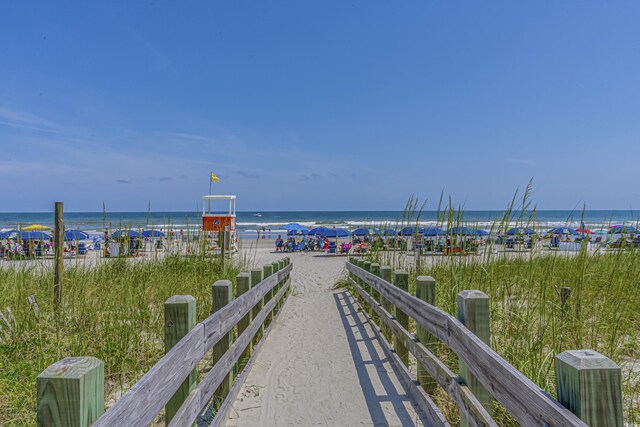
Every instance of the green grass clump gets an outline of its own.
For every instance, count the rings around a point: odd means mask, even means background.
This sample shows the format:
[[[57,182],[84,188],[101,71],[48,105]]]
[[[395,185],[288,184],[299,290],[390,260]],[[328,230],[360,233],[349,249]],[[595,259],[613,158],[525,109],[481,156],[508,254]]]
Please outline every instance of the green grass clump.
[[[231,279],[239,273],[239,268],[227,262],[223,267],[219,260],[200,256],[175,256],[148,262],[133,262],[122,259],[115,259],[93,268],[74,268],[65,270],[62,293],[63,301],[60,319],[55,319],[53,301],[53,273],[40,269],[26,270],[0,269],[0,353],[0,425],[34,425],[36,416],[36,376],[52,363],[69,356],[94,356],[105,362],[105,397],[124,392],[164,355],[164,301],[173,295],[190,294],[197,299],[197,320],[201,321],[211,313],[211,286],[217,279]],[[39,311],[37,317],[28,299],[31,294],[35,296]]]

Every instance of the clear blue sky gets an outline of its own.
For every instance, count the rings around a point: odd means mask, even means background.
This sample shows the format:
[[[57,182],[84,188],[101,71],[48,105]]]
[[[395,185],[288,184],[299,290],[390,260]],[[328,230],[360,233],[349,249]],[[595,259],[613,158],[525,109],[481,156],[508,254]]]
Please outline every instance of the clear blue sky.
[[[469,209],[503,208],[515,190],[534,177],[534,199],[540,209],[565,209],[585,202],[590,209],[640,208],[640,2],[552,1],[516,2],[510,1],[295,1],[132,1],[76,2],[33,1],[3,2],[0,8],[0,211],[50,211],[54,200],[63,200],[68,211],[100,211],[104,200],[108,210],[145,211],[150,200],[153,210],[194,210],[208,187],[208,171],[213,170],[222,178],[213,191],[238,195],[240,210],[334,210],[401,209],[410,194],[429,199],[432,210],[441,189]]]

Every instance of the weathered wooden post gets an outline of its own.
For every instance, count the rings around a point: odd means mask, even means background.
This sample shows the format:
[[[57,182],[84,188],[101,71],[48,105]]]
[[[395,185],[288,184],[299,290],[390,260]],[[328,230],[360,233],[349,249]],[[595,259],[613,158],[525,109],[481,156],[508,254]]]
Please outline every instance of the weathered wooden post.
[[[263,274],[264,280],[270,276],[274,273],[274,268],[272,264],[267,264],[263,266]],[[269,302],[273,296],[273,288],[266,293],[263,299],[263,306]],[[265,318],[264,326],[270,324],[272,319],[272,311]]]
[[[388,283],[392,283],[392,270],[390,266],[380,266],[380,278]],[[390,315],[395,317],[395,313],[394,306],[385,298],[381,294],[381,304],[385,311],[387,311]],[[389,342],[391,342],[392,335],[390,330],[388,327],[385,332],[387,333],[386,337]]]
[[[466,290],[458,293],[458,320],[462,323],[482,341],[486,344],[490,346],[490,320],[489,297],[484,293],[478,290]],[[459,361],[459,375],[462,380],[468,387],[489,414],[492,414],[492,396],[469,370],[464,362]],[[461,413],[461,426],[468,426],[469,422],[465,416]]]
[[[54,236],[54,306],[57,313],[60,307],[62,296],[63,257],[64,251],[64,223],[63,202],[55,202],[55,213]]]
[[[244,272],[237,275],[236,280],[236,291],[238,297],[251,289],[251,277],[249,273]],[[247,360],[251,357],[253,350],[253,343],[250,342],[239,358],[237,365],[237,373],[239,374],[245,365]],[[253,316],[252,310],[242,318],[237,325],[237,333],[239,337],[251,323]]]
[[[49,366],[36,378],[37,396],[37,425],[44,427],[82,427],[89,426],[99,418],[104,412],[104,363],[99,359],[92,357],[68,357]]]
[[[623,427],[623,422],[621,379],[621,368],[608,358],[593,350],[567,350],[556,356],[555,365],[558,401],[591,427]]]
[[[228,280],[217,280],[212,287],[212,313],[221,309],[232,301],[232,283]],[[213,346],[213,364],[215,365],[223,356],[230,347],[232,342],[231,330]],[[233,380],[233,372],[230,371],[215,392],[213,398],[216,403],[223,402],[231,387]]]
[[[434,278],[429,276],[418,276],[416,279],[416,287],[415,296],[421,300],[431,305],[435,306],[436,302],[436,282]],[[431,377],[419,362],[417,365],[417,378],[419,383],[427,393],[433,394],[437,388],[437,382]],[[429,350],[435,354],[438,340],[421,326],[416,325],[416,335],[419,341]]]
[[[165,333],[164,339],[165,347],[165,353],[169,352],[186,334],[196,326],[196,301],[194,297],[190,295],[175,295],[166,300],[164,304],[164,311]],[[170,399],[165,406],[165,424],[168,425],[175,415],[191,391],[195,389],[196,383],[197,371],[194,369],[182,383],[176,392]]]
[[[263,273],[262,269],[251,269],[250,274],[251,286],[252,288],[258,285],[263,279]],[[254,307],[252,311],[253,315],[254,319],[262,309],[264,299],[260,299]],[[255,346],[262,337],[264,330],[264,325],[261,325],[253,340]]]
[[[380,264],[378,263],[372,263],[369,271],[373,274],[378,277],[380,276]],[[377,302],[380,303],[380,296],[379,292],[372,287],[371,292],[372,290],[372,295]]]
[[[281,284],[279,281],[272,289],[271,292],[271,298],[274,298],[278,291],[279,291]],[[272,263],[273,269],[272,268],[273,274],[276,274],[279,269],[279,263],[280,262],[276,261]],[[279,307],[277,303],[272,311],[271,312],[275,314],[278,310]]]
[[[402,344],[402,340],[398,337],[395,337],[394,344],[395,350],[398,356],[407,368],[409,365],[409,353],[407,348]],[[408,291],[408,271],[397,269],[394,273],[394,285],[399,288],[405,291]],[[407,314],[396,308],[395,313],[395,318],[401,326],[407,330],[409,330],[409,318]]]

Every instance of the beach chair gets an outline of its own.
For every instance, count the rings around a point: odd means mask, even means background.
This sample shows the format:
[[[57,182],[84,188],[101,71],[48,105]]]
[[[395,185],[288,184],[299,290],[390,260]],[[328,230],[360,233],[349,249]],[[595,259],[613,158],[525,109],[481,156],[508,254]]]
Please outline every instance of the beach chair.
[[[327,250],[329,254],[335,254],[336,252],[336,242],[330,240],[329,245]]]
[[[342,243],[340,249],[340,254],[344,254],[344,253],[348,254],[351,249],[351,246],[353,246],[349,243]]]
[[[79,242],[78,244],[77,251],[77,255],[80,256],[86,256],[87,252],[87,248],[85,242]]]

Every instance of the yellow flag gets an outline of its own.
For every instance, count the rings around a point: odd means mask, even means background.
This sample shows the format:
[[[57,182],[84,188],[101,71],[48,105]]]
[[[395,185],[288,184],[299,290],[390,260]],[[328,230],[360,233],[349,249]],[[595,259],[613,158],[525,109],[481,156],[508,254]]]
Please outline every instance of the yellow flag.
[[[211,181],[214,182],[219,182],[220,180],[217,175],[212,172],[211,173]]]

